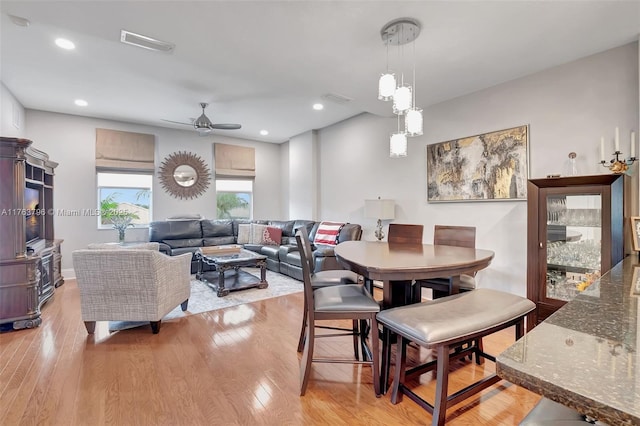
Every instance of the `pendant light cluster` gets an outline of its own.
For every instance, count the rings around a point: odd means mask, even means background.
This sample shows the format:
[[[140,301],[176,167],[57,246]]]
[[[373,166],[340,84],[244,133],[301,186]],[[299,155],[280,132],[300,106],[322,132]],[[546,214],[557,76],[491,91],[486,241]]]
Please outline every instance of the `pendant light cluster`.
[[[415,40],[420,32],[420,26],[417,21],[409,18],[399,18],[388,23],[381,29],[381,37],[387,48],[387,71],[379,78],[378,99],[384,101],[393,101],[393,113],[398,116],[398,131],[392,134],[390,140],[390,154],[391,158],[406,157],[407,153],[407,137],[423,135],[423,122],[422,109],[416,107],[415,102]],[[412,85],[405,84],[402,68],[404,64],[404,45],[413,42],[413,81]],[[389,68],[389,46],[397,46],[399,78]],[[404,127],[401,131],[400,116],[404,116]]]

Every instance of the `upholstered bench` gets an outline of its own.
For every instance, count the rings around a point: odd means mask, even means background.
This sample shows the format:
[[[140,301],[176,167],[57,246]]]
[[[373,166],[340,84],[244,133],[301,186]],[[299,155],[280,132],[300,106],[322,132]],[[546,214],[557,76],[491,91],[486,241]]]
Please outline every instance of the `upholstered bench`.
[[[479,343],[483,337],[514,325],[516,341],[524,334],[524,317],[535,308],[535,304],[528,299],[504,292],[487,289],[478,289],[473,291],[446,297],[427,302],[385,310],[377,315],[378,322],[384,326],[385,336],[383,347],[382,373],[383,389],[386,389],[386,378],[389,370],[391,333],[397,334],[396,365],[391,400],[393,404],[400,403],[403,393],[433,415],[432,425],[444,425],[447,408],[477,393],[501,380],[496,374],[486,377],[449,396],[448,391],[449,362],[473,354],[479,359],[485,358],[495,362],[495,357],[484,352]],[[405,378],[422,374],[437,369],[437,380],[435,401],[432,405],[405,386]],[[406,347],[409,342],[437,351],[437,360],[406,370]]]

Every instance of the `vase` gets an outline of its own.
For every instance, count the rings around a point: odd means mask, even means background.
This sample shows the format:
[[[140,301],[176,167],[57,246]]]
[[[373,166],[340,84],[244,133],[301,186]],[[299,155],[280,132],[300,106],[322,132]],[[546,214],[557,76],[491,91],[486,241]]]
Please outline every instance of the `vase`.
[[[125,229],[119,229],[118,232],[119,242],[122,243],[125,241]]]

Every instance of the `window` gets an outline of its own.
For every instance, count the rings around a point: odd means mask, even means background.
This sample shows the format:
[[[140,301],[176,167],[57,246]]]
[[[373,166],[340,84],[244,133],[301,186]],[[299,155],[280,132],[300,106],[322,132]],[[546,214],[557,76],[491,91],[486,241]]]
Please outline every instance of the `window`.
[[[222,219],[251,219],[252,215],[252,202],[253,180],[240,180],[216,179],[217,205],[217,218]]]
[[[135,227],[146,227],[152,219],[151,208],[153,174],[107,172],[97,172],[98,198],[98,208],[100,212],[98,219],[98,228],[111,229],[114,221],[118,219],[128,221]]]

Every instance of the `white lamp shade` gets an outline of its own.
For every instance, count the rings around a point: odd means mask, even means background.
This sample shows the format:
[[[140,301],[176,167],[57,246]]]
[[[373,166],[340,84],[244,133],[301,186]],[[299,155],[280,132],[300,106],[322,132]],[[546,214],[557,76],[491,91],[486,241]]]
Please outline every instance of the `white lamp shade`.
[[[372,200],[365,200],[365,216],[368,218],[385,220],[390,219],[394,219],[395,215],[395,204],[394,200],[388,199],[374,199]]]
[[[415,136],[419,136],[423,134],[423,120],[422,109],[416,108],[414,107],[407,111],[405,118],[405,132],[409,137]]]
[[[388,101],[392,99],[396,88],[396,81],[394,73],[385,73],[387,74],[382,74],[379,80],[379,89],[378,98],[379,100]]]
[[[403,157],[407,157],[407,138],[405,133],[395,133],[391,135],[390,142],[390,157],[394,158]]]
[[[393,97],[393,111],[395,114],[402,115],[406,111],[412,107],[412,90],[410,86],[399,86],[395,91]]]

